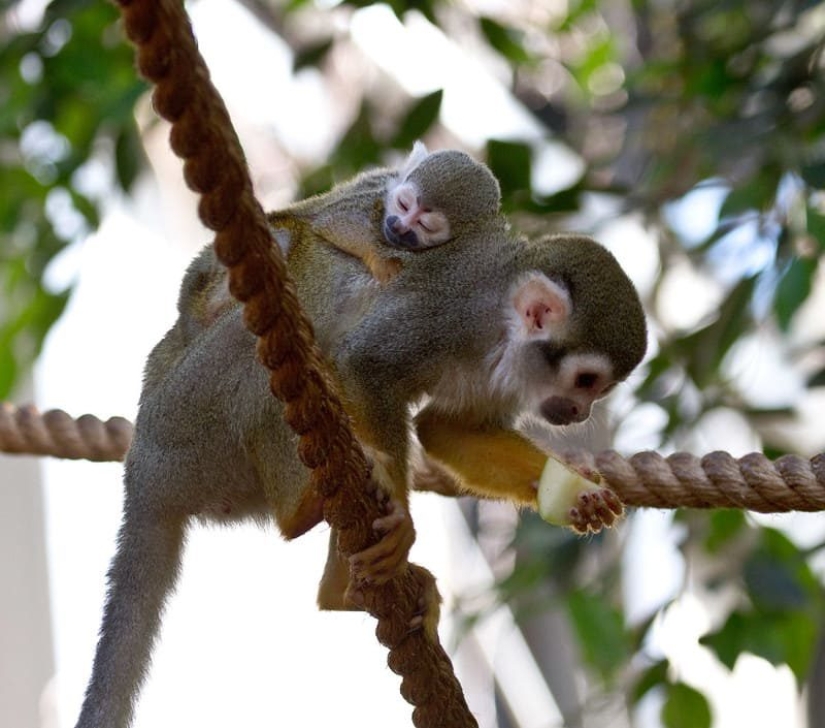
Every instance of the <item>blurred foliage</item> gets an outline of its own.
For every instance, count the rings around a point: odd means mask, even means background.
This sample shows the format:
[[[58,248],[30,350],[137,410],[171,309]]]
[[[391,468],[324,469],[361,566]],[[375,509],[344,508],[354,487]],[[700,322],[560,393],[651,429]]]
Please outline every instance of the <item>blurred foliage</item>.
[[[15,14],[15,3],[5,3],[0,29],[0,271],[0,398],[7,397],[18,375],[30,367],[49,329],[62,311],[70,292],[51,288],[45,279],[49,263],[66,245],[97,227],[104,200],[114,189],[128,190],[142,164],[141,145],[134,119],[134,105],[145,88],[133,72],[133,52],[125,46],[114,22],[118,14],[113,5],[83,0],[57,0],[49,4],[41,21],[34,30],[20,27]],[[90,183],[89,171],[100,163],[109,168],[104,190]]]
[[[542,132],[539,139],[489,139],[480,151],[501,182],[504,210],[525,227],[572,226],[597,233],[619,218],[638,220],[658,241],[658,276],[644,293],[655,342],[634,395],[663,417],[652,444],[666,450],[692,446],[691,434],[708,414],[737,411],[772,457],[788,451],[797,401],[767,404],[738,382],[730,362],[743,343],[766,336],[805,389],[825,387],[825,341],[805,339],[797,324],[819,282],[825,245],[825,78],[822,59],[825,7],[811,1],[577,0],[552,5],[538,2],[484,3],[484,13],[446,0],[390,0],[385,4],[403,21],[415,12],[437,26],[506,85],[514,102],[527,110]],[[132,50],[122,42],[114,7],[96,0],[53,0],[34,27],[22,25],[21,3],[3,0],[0,24],[0,387],[3,398],[33,359],[70,293],[48,286],[48,265],[63,248],[94,230],[112,194],[127,193],[144,163],[134,110],[145,89],[133,72]],[[668,613],[669,600],[640,624],[628,625],[622,598],[624,542],[614,537],[584,542],[526,517],[516,540],[517,566],[498,591],[524,615],[556,607],[564,612],[589,676],[588,692],[620,697],[626,718],[610,725],[631,724],[637,704],[656,694],[664,727],[711,726],[714,712],[705,695],[680,680],[673,664],[650,647],[656,623]],[[791,668],[802,690],[808,679],[822,625],[822,585],[809,564],[817,549],[804,550],[780,530],[760,527],[744,513],[679,513],[674,522],[683,560],[698,569],[688,589],[695,595],[734,594],[701,643],[730,669],[745,651]],[[239,0],[293,48],[295,73],[312,68],[328,79],[349,66],[348,92],[357,100],[334,149],[322,167],[302,169],[301,194],[316,192],[428,136],[440,144],[461,142],[441,125],[442,91],[398,104],[399,88],[387,94],[387,82],[362,84],[358,64],[335,64],[336,53],[353,49],[346,21],[369,0],[344,0],[334,8],[307,0]],[[701,311],[690,324],[673,324],[662,304],[672,271],[688,269],[719,296],[709,308],[697,300],[684,301],[684,311]],[[580,173],[566,188],[549,191],[537,184],[539,156],[560,143],[581,162]],[[710,193],[718,201],[714,220],[700,240],[677,215]]]

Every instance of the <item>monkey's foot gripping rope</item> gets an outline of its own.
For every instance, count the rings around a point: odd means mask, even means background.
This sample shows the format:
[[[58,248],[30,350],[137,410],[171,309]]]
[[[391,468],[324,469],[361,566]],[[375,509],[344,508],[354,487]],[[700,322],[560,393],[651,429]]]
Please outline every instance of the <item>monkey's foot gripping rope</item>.
[[[70,459],[83,459],[101,462],[123,459],[131,441],[133,428],[129,421],[121,417],[113,417],[104,422],[92,415],[87,414],[75,419],[62,410],[54,409],[41,414],[32,404],[18,408],[8,403],[1,403],[0,408],[0,451],[10,453],[46,455]]]
[[[366,459],[351,431],[339,399],[332,394],[308,320],[301,310],[278,248],[271,239],[264,213],[254,196],[245,159],[221,97],[211,83],[181,0],[119,0],[127,35],[136,46],[138,66],[143,75],[156,85],[153,97],[156,112],[172,123],[170,145],[184,161],[184,176],[190,188],[201,195],[199,214],[204,224],[217,233],[214,245],[218,258],[228,267],[231,293],[244,304],[244,323],[258,338],[258,357],[269,370],[272,394],[285,402],[285,419],[300,437],[299,454],[312,473],[313,485],[325,499],[325,518],[339,531],[338,548],[345,556],[362,551],[377,540],[371,525],[381,515],[380,506],[365,487],[369,471]],[[431,576],[424,570],[409,565],[403,574],[379,588],[363,585],[364,602],[378,619],[377,636],[390,650],[389,665],[403,676],[402,695],[416,706],[412,718],[416,726],[476,726],[448,657],[434,635],[408,629],[423,590],[435,589]]]

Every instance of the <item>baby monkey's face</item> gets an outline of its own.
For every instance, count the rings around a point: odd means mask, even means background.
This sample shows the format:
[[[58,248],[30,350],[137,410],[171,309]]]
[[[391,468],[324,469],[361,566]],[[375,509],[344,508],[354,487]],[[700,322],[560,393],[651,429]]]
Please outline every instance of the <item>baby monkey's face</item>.
[[[388,244],[394,247],[412,250],[423,249],[442,244],[450,238],[450,226],[446,215],[438,210],[429,209],[421,203],[421,196],[418,187],[414,182],[407,180],[396,185],[388,191],[385,203],[385,214],[383,226],[383,234]]]

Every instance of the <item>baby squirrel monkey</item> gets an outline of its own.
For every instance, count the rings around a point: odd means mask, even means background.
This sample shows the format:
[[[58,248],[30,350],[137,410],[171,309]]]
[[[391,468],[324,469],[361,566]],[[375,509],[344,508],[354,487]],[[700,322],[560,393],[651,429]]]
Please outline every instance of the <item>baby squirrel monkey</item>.
[[[363,173],[351,181],[337,186],[330,191],[296,203],[284,210],[270,213],[268,218],[287,257],[303,245],[317,243],[317,238],[361,260],[379,283],[386,284],[400,269],[402,261],[392,255],[393,249],[403,251],[422,251],[448,242],[455,234],[471,225],[482,225],[499,212],[500,194],[498,182],[488,168],[460,150],[445,150],[429,153],[422,142],[416,142],[404,165],[398,170],[381,169]]]
[[[547,456],[514,429],[518,418],[526,413],[556,426],[585,420],[592,405],[641,361],[646,345],[645,319],[635,290],[610,253],[587,237],[561,236],[529,241],[512,234],[503,218],[493,215],[481,224],[451,220],[451,242],[420,254],[398,249],[404,266],[389,281],[379,286],[359,259],[319,240],[289,248],[289,267],[352,418],[354,429],[373,461],[375,478],[389,497],[385,517],[373,526],[385,536],[374,546],[344,564],[332,543],[318,601],[325,607],[343,607],[358,603],[358,580],[383,582],[403,567],[413,534],[407,510],[413,430],[417,433],[428,456],[448,471],[461,490],[535,507],[535,485]],[[124,514],[116,552],[109,574],[109,591],[91,680],[77,726],[81,728],[124,728],[130,724],[136,695],[146,670],[164,602],[176,579],[187,526],[192,519],[225,522],[273,517],[284,537],[295,538],[322,521],[323,505],[297,455],[297,437],[283,421],[283,405],[270,396],[266,371],[256,362],[256,338],[243,327],[241,305],[223,306],[208,323],[194,319],[192,299],[209,291],[209,278],[200,255],[182,286],[178,321],[149,355],[132,446],[126,458]],[[424,605],[423,629],[436,629],[437,603]],[[413,421],[410,407],[426,397],[428,402]],[[330,312],[345,310],[345,328]],[[302,236],[315,222],[296,228]]]
[[[400,169],[381,168],[363,173],[331,190],[267,214],[273,233],[290,265],[292,277],[319,265],[319,258],[329,262],[327,255],[312,248],[326,245],[357,258],[380,284],[385,284],[398,273],[409,254],[424,251],[447,242],[460,231],[464,233],[475,227],[484,226],[500,212],[500,190],[498,182],[488,167],[459,150],[441,150],[430,153],[422,142],[417,142]],[[190,266],[182,284],[180,298],[192,318],[180,324],[187,339],[204,324],[208,325],[235,302],[228,290],[226,273],[209,245]],[[337,311],[337,331],[349,323],[345,311]],[[342,309],[351,309],[358,296],[352,295],[342,302]]]

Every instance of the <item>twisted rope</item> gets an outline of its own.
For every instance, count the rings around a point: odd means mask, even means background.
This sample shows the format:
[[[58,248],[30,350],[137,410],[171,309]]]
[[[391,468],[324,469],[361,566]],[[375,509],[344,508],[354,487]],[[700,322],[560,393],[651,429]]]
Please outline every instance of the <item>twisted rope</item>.
[[[129,421],[121,417],[113,417],[104,422],[90,413],[74,419],[63,410],[55,409],[41,414],[32,404],[18,408],[8,403],[1,403],[0,408],[0,451],[19,454],[47,455],[67,459],[84,459],[98,462],[123,460],[132,438],[133,426]]]
[[[184,160],[184,176],[189,187],[201,195],[198,214],[205,225],[217,233],[214,245],[217,257],[228,267],[231,293],[244,304],[245,326],[258,337],[258,357],[270,371],[270,389],[285,405],[285,419],[300,437],[299,454],[311,472],[312,484],[324,498],[324,516],[339,531],[338,548],[345,556],[360,552],[377,540],[370,524],[383,513],[365,486],[370,471],[365,457],[348,426],[348,419],[324,372],[309,322],[301,309],[277,245],[272,242],[263,211],[254,196],[243,153],[222,100],[211,81],[180,0],[119,0],[127,36],[136,46],[138,68],[156,86],[153,97],[156,112],[172,123],[170,143],[176,154]],[[446,653],[435,637],[430,638],[424,630],[410,631],[409,625],[418,608],[421,593],[436,590],[432,576],[423,568],[410,564],[402,575],[382,586],[360,585],[368,611],[378,618],[377,637],[390,651],[388,663],[402,677],[401,694],[414,705],[413,721],[416,726],[476,726]]]
[[[795,455],[782,456],[773,462],[761,453],[751,453],[737,459],[725,452],[712,452],[701,458],[684,452],[674,453],[666,458],[656,452],[640,452],[627,459],[611,450],[596,455],[596,465],[603,481],[626,505],[659,508],[738,508],[767,513],[825,510],[825,454],[820,454],[809,460]]]
[[[670,509],[683,507],[700,509],[721,508],[737,508],[766,513],[797,511],[815,512],[825,510],[825,452],[808,459],[795,455],[785,455],[772,462],[761,453],[751,453],[737,459],[725,452],[717,451],[700,457],[679,451],[667,457],[651,451],[639,452],[627,459],[611,449],[596,455],[595,462],[601,477],[601,484],[611,488],[626,506]],[[122,460],[131,440],[132,424],[124,418],[114,417],[104,422],[89,414],[74,420],[62,410],[52,410],[41,415],[32,405],[18,408],[4,402],[0,407],[0,451],[99,461]]]

